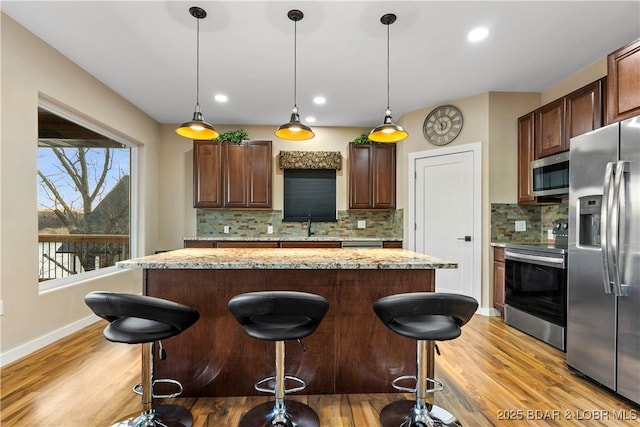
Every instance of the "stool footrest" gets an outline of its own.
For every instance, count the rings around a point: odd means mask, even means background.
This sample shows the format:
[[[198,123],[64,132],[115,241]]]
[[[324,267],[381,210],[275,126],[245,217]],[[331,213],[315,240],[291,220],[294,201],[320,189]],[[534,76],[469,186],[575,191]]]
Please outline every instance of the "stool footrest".
[[[397,390],[405,392],[414,393],[417,391],[416,387],[411,388],[398,385],[399,382],[408,380],[417,381],[417,376],[400,376],[392,381],[392,387]],[[431,384],[435,386],[434,388],[427,388],[426,393],[434,393],[443,390],[444,386],[442,382],[430,378],[426,378],[427,383]]]
[[[183,393],[183,387],[181,383],[176,380],[170,379],[157,379],[152,382],[152,389],[154,389],[157,384],[171,384],[177,386],[178,390],[176,392],[168,394],[156,394],[152,392],[152,398],[166,399],[175,398]],[[139,383],[133,387],[133,392],[137,394],[142,396],[143,393],[142,388],[142,383]]]
[[[296,382],[300,384],[300,386],[291,388],[289,389],[285,388],[285,394],[298,392],[304,390],[306,387],[306,382],[298,377],[287,375],[285,375],[285,381],[289,380]],[[259,381],[254,384],[254,388],[258,391],[271,394],[275,393],[275,388],[266,388],[261,386],[270,381],[275,381],[275,376],[271,376],[263,379]]]

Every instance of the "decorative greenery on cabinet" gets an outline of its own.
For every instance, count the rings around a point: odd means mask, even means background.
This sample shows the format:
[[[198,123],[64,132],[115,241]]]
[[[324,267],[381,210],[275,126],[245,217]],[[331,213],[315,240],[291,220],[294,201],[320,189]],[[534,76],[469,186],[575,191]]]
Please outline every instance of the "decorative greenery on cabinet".
[[[362,133],[362,134],[355,138],[351,141],[354,144],[372,144],[375,142],[368,138],[368,134],[366,133]]]
[[[244,140],[248,140],[249,136],[247,132],[242,129],[237,129],[239,130],[234,130],[221,133],[214,141],[218,142],[229,143],[239,144]]]

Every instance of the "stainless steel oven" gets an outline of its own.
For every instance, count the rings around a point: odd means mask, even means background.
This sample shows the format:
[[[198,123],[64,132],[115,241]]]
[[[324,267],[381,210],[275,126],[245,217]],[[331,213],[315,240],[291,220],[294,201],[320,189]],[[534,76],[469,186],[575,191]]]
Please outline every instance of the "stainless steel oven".
[[[505,250],[505,323],[523,331],[564,351],[565,349],[567,301],[567,249],[551,245],[529,245],[507,244]]]

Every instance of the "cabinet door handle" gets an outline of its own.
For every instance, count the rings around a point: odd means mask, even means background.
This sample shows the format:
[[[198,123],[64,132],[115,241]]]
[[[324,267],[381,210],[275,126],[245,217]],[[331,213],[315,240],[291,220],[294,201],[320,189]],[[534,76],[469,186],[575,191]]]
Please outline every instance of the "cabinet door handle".
[[[463,236],[465,237],[460,237],[456,239],[458,240],[462,240],[466,242],[470,242],[472,240],[471,236],[467,235]]]

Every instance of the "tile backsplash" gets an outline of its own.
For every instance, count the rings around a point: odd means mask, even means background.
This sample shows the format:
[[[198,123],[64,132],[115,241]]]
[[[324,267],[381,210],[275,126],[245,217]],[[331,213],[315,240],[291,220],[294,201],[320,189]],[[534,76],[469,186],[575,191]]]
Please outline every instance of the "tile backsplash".
[[[532,243],[549,241],[547,234],[547,230],[552,230],[554,220],[568,220],[568,204],[566,202],[559,204],[546,205],[538,206],[529,206],[514,204],[491,204],[491,242],[505,242],[514,241]],[[515,231],[515,221],[526,221],[526,231]]]
[[[197,237],[212,237],[216,236],[233,237],[261,237],[294,236],[307,237],[306,223],[282,221],[283,213],[279,210],[223,210],[197,209]],[[403,209],[392,211],[353,210],[338,211],[338,222],[312,222],[312,228],[315,236],[324,236],[346,238],[403,238]],[[365,221],[366,228],[362,229],[357,228],[358,221]],[[273,226],[273,234],[267,234],[268,225]],[[225,225],[229,227],[229,233],[224,233]]]

